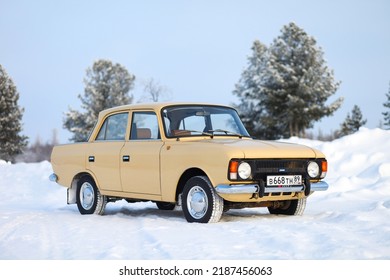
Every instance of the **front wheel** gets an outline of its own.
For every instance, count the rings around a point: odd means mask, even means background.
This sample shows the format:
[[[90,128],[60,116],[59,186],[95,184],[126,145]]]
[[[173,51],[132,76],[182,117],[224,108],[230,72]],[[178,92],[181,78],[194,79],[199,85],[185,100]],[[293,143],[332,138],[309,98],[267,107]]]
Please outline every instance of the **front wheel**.
[[[105,207],[107,202],[107,198],[101,194],[92,178],[88,176],[84,176],[78,181],[77,194],[77,205],[80,213],[84,215],[85,214],[96,214],[103,215]]]
[[[300,199],[283,201],[280,206],[276,208],[272,207],[268,207],[270,214],[291,215],[302,215],[305,209],[306,205],[306,197]]]
[[[182,201],[182,206],[183,212],[185,217],[188,222],[209,223],[218,222],[222,216],[223,210],[223,200],[216,192],[214,188],[211,184],[207,177],[203,176],[196,176],[189,179],[185,185],[183,190]]]

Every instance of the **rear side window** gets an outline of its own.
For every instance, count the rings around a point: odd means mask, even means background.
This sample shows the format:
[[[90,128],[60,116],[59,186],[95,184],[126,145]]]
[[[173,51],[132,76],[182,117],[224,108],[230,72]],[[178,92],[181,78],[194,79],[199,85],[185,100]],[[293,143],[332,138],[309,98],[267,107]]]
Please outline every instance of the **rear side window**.
[[[126,131],[128,119],[128,113],[121,113],[113,115],[112,115],[106,118],[100,130],[96,139],[97,140],[103,141],[118,140],[125,140]]]

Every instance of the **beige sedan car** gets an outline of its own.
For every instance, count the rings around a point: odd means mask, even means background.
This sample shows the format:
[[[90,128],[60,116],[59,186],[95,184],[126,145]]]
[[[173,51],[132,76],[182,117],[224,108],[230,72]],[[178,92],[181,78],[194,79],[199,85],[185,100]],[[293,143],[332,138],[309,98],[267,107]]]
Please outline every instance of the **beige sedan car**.
[[[320,151],[301,145],[271,141],[253,140],[245,129],[235,109],[228,106],[192,103],[154,103],[121,106],[102,111],[87,142],[55,146],[51,158],[54,173],[49,178],[67,188],[67,204],[76,203],[81,214],[103,214],[106,204],[123,198],[129,202],[154,201],[161,210],[173,210],[176,205],[181,206],[186,221],[203,223],[218,222],[225,210],[251,207],[268,207],[270,214],[300,215],[304,211],[307,197],[314,192],[327,190],[328,184],[322,180],[327,172],[327,162],[324,155]]]

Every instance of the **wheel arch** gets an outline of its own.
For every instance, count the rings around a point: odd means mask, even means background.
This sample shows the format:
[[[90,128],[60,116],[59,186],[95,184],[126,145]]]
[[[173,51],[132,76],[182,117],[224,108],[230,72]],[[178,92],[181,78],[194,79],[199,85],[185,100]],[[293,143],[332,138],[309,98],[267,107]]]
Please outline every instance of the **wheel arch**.
[[[182,174],[178,182],[178,184],[176,190],[176,199],[177,201],[180,194],[181,194],[187,181],[191,178],[195,176],[204,176],[208,177],[208,176],[202,169],[198,168],[189,168]]]
[[[74,176],[71,184],[70,188],[67,189],[67,204],[76,204],[77,188],[78,182],[82,177],[87,176],[91,177],[95,182],[95,183],[97,186],[99,188],[97,184],[96,179],[92,174],[84,171],[79,173]]]

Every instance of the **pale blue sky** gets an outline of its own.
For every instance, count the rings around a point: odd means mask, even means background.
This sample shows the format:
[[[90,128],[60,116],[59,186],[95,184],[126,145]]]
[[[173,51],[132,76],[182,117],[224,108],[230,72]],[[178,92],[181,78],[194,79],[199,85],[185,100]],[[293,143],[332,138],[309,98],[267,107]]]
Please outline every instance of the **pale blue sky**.
[[[80,102],[76,95],[83,93],[85,72],[97,59],[108,59],[123,65],[138,78],[134,92],[136,101],[142,96],[141,80],[152,78],[169,88],[172,101],[199,101],[229,104],[237,100],[231,93],[246,64],[253,41],[258,40],[268,45],[279,35],[282,27],[292,21],[316,39],[318,44],[323,50],[329,67],[334,70],[336,79],[342,82],[340,89],[329,101],[344,95],[344,104],[334,115],[316,124],[314,133],[320,126],[325,133],[337,129],[355,103],[361,108],[368,127],[377,127],[382,117],[383,105],[390,81],[390,1],[384,0],[329,0],[315,1],[306,0],[290,1],[286,0],[266,1],[257,0],[221,1],[177,1],[173,0],[157,1],[120,1],[116,0],[106,1],[42,1],[0,0],[0,62],[14,81],[20,94],[20,105],[24,107],[24,132],[33,143],[38,135],[44,141],[49,140],[53,129],[57,128],[61,142],[66,142],[70,135],[62,126],[63,117],[69,106],[79,108]]]

